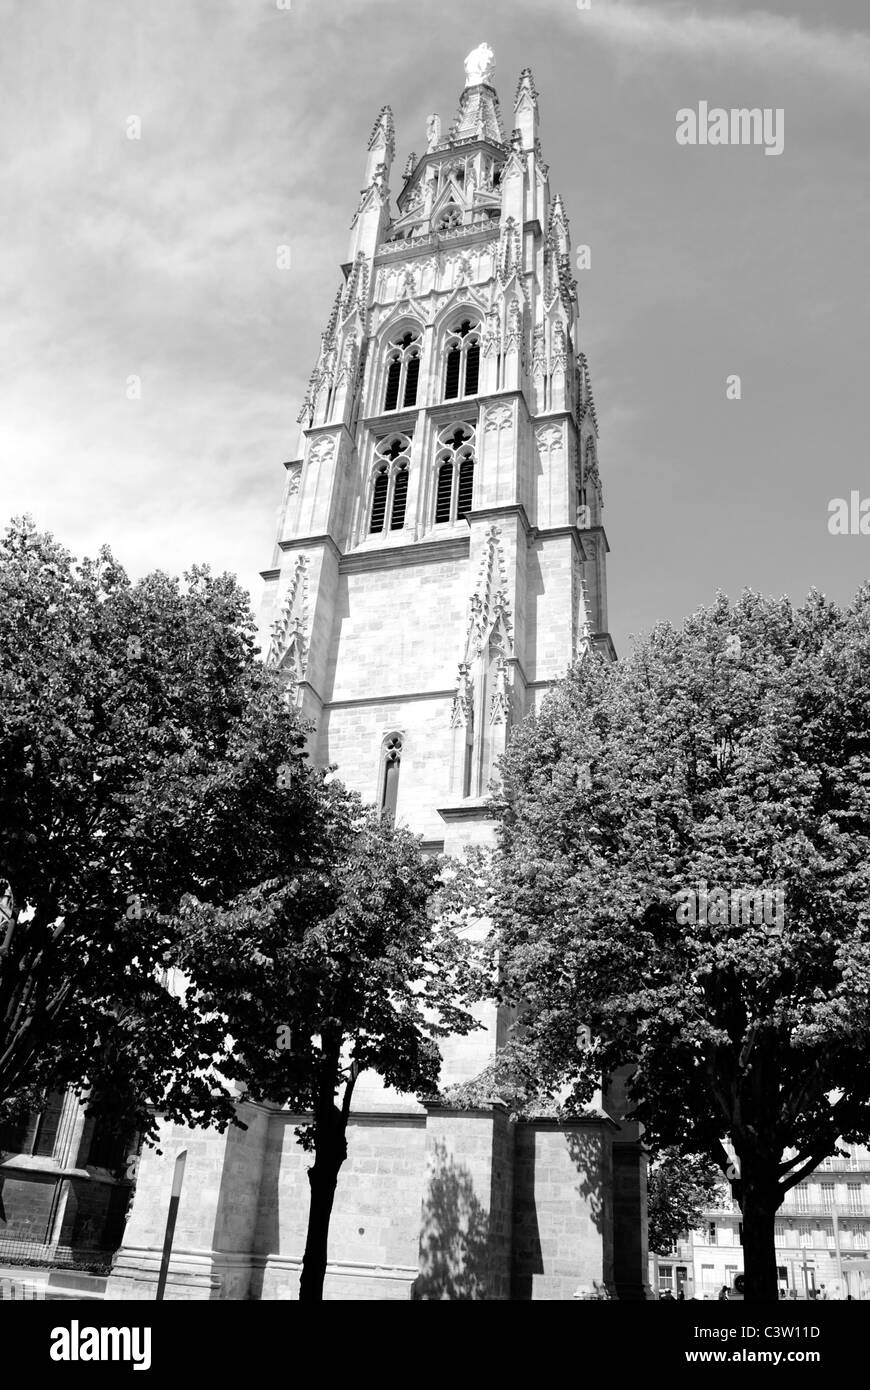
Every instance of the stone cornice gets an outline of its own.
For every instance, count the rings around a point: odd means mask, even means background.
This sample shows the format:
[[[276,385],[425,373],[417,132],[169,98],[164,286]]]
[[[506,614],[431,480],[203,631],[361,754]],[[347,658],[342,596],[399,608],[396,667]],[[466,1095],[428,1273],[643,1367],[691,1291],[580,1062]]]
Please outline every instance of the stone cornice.
[[[494,506],[471,510],[467,512],[465,518],[469,525],[476,521],[491,520],[499,516],[515,515],[519,517],[524,532],[528,537],[536,528],[532,527],[523,504],[519,503],[511,503],[498,506]]]
[[[431,1097],[420,1097],[420,1104],[425,1108],[427,1115],[434,1112],[440,1115],[452,1117],[464,1116],[474,1118],[488,1118],[494,1113],[507,1113],[508,1107],[506,1102],[496,1095],[491,1098],[471,1106],[460,1106],[438,1096]]]
[[[555,1130],[591,1127],[599,1127],[618,1131],[620,1127],[612,1118],[602,1111],[596,1111],[586,1115],[561,1118],[543,1115],[539,1116],[531,1115],[519,1117],[517,1123],[525,1125],[533,1125],[537,1127]]]
[[[348,698],[322,702],[324,709],[332,710],[339,709],[345,709],[390,703],[398,703],[440,699],[452,701],[456,692],[454,687],[444,690],[405,692],[390,694],[377,693],[361,697]]]
[[[490,797],[483,797],[473,798],[469,797],[455,800],[436,807],[438,814],[446,823],[475,820],[494,820]]]
[[[585,552],[582,542],[583,536],[587,534],[601,534],[606,550],[610,551],[603,526],[580,528],[573,524],[553,527],[535,527],[529,520],[523,504],[513,503],[503,505],[470,510],[465,518],[469,525],[473,522],[491,520],[499,516],[515,515],[519,517],[525,534],[529,542],[569,536],[578,547],[581,559],[586,560],[590,558]]]
[[[327,533],[297,537],[279,541],[279,548],[283,553],[319,546],[325,546],[333,551],[337,558],[341,560],[341,552],[334,539]]]
[[[341,573],[354,573],[393,569],[415,564],[425,564],[467,558],[470,550],[470,537],[461,535],[432,541],[426,541],[386,548],[351,552],[341,557],[339,569]]]

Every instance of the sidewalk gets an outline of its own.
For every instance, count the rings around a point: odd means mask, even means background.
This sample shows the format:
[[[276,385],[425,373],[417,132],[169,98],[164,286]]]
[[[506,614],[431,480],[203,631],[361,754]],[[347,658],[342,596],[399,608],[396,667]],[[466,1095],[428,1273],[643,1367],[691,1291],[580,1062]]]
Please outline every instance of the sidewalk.
[[[52,1301],[69,1300],[102,1301],[108,1276],[70,1270],[33,1267],[0,1266],[0,1300],[43,1300]]]

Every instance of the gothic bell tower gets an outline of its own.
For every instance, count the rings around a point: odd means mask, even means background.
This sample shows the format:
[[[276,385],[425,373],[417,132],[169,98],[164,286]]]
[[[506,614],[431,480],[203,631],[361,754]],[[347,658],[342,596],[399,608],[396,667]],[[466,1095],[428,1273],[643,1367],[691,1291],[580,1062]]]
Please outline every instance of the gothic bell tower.
[[[468,56],[458,110],[446,130],[436,114],[427,119],[424,152],[408,156],[392,203],[395,137],[392,112],[384,106],[373,125],[345,263],[299,418],[299,446],[287,464],[272,564],[263,574],[267,660],[286,675],[288,691],[312,726],[311,755],[438,853],[495,841],[487,793],[511,729],[591,646],[613,655],[608,629],[597,420],[580,335],[567,215],[559,196],[552,197],[539,136],[538,96],[529,68],[520,77],[507,127],[493,86],[493,51],[483,44]],[[602,1108],[567,1124],[548,1118],[513,1121],[500,1099],[465,1084],[481,1076],[503,1042],[509,1019],[493,1006],[480,1009],[481,1030],[443,1044],[442,1100],[426,1102],[390,1091],[369,1073],[358,1080],[332,1218],[327,1299],[562,1299],[598,1284],[623,1297],[644,1295],[643,1158],[635,1133]],[[243,1105],[245,1129],[199,1138],[178,1125],[161,1129],[162,1159],[144,1156],[132,1216],[109,1296],[153,1297],[174,1156],[187,1150],[188,1171],[167,1297],[296,1298],[307,1215],[306,1157],[293,1138],[301,1118],[275,1107]]]
[[[347,258],[299,418],[301,429],[297,456],[288,463],[272,567],[264,573],[268,660],[288,673],[298,705],[316,727],[313,756],[336,764],[347,783],[424,837],[434,851],[489,836],[483,802],[510,729],[591,643],[609,652],[597,422],[586,360],[581,348],[568,222],[560,196],[552,197],[538,131],[538,96],[528,68],[520,76],[508,130],[493,86],[493,52],[483,44],[469,56],[457,113],[446,130],[436,114],[427,121],[425,151],[409,155],[391,206],[395,134],[390,107],[381,109],[369,139],[364,185],[351,225]]]

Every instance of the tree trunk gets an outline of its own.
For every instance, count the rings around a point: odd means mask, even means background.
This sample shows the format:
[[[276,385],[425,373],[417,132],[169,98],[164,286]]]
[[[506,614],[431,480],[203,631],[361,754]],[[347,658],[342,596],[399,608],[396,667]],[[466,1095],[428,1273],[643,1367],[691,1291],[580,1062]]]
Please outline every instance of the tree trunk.
[[[746,1300],[763,1300],[778,1301],[778,1290],[774,1224],[781,1197],[776,1169],[753,1171],[754,1164],[744,1162],[742,1166],[742,1214],[743,1218],[744,1294]]]
[[[328,1233],[339,1171],[347,1155],[346,1130],[346,1117],[334,1104],[330,1095],[328,1104],[322,1108],[315,1122],[315,1162],[308,1171],[310,1190],[309,1220],[300,1281],[299,1300],[320,1302],[323,1298],[323,1288],[328,1256]]]

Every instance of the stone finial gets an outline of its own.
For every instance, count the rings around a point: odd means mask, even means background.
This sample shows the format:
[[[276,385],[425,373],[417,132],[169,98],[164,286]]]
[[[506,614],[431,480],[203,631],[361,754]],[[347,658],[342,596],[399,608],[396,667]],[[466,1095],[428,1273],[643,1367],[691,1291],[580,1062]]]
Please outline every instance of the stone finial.
[[[495,68],[494,50],[485,42],[479,45],[469,53],[465,59],[466,87],[483,84],[492,85]]]

